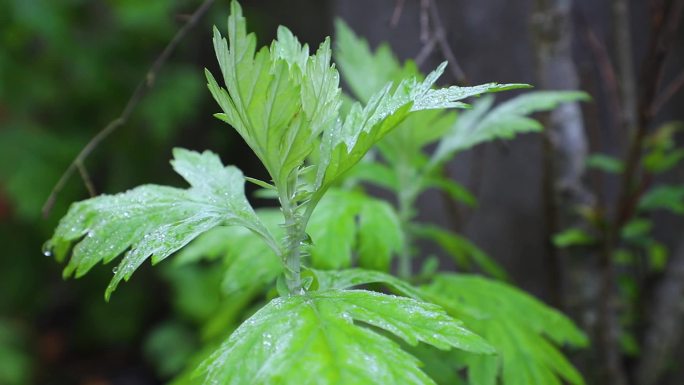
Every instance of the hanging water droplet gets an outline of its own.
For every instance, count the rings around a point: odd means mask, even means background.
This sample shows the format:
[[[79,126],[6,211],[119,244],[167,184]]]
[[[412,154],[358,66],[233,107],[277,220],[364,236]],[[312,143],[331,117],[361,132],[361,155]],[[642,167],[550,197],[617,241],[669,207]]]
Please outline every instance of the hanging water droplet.
[[[52,249],[52,245],[50,241],[48,241],[44,243],[41,249],[44,256],[48,257],[52,257],[53,255]]]
[[[114,274],[116,275],[119,269],[118,266],[114,267],[112,270],[113,274]]]

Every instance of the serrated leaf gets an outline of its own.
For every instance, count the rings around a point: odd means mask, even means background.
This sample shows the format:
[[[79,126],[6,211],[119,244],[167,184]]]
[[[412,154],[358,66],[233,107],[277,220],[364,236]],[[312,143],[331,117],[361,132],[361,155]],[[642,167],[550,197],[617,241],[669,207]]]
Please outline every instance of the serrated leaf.
[[[660,209],[667,210],[675,214],[684,215],[684,186],[663,185],[654,188],[648,191],[639,201],[638,206],[640,210],[653,210]]]
[[[646,154],[643,159],[643,165],[649,172],[656,173],[661,173],[669,170],[678,165],[684,158],[684,149],[668,150],[659,148]]]
[[[617,174],[621,174],[624,169],[624,165],[622,161],[614,157],[609,156],[604,154],[593,154],[586,159],[586,164],[588,167],[603,171],[609,173]]]
[[[335,23],[335,60],[343,73],[345,81],[351,89],[356,98],[364,103],[368,102],[375,92],[382,89],[387,83],[395,80],[418,75],[418,70],[413,62],[407,61],[404,67],[400,66],[399,62],[387,44],[381,44],[374,53],[368,45],[367,41],[357,36],[344,21],[337,19]]]
[[[356,250],[358,254],[358,262],[360,266],[375,270],[389,271],[393,254],[398,253],[404,245],[404,236],[401,230],[401,223],[394,209],[388,204],[382,201],[373,199],[365,201],[360,210],[360,215],[358,223],[358,246]]]
[[[634,241],[638,241],[643,238],[648,236],[653,227],[653,223],[651,220],[640,218],[635,218],[630,221],[623,226],[621,230],[621,237],[626,240]]]
[[[583,229],[577,228],[572,227],[562,231],[554,235],[552,241],[555,246],[561,248],[575,246],[580,246],[593,244],[597,242],[597,239],[584,231]]]
[[[120,255],[124,255],[104,295],[108,298],[122,279],[128,280],[136,269],[149,257],[156,264],[181,248],[201,234],[217,226],[226,225],[241,225],[269,240],[273,238],[261,223],[244,196],[244,179],[241,172],[233,166],[224,167],[217,156],[210,152],[198,153],[181,149],[174,149],[173,168],[190,184],[191,188],[183,189],[154,185],[146,185],[115,195],[105,195],[73,204],[69,211],[61,221],[47,247],[60,262],[67,257],[69,249],[73,246],[70,259],[64,271],[64,276],[82,276],[99,262],[108,263]]]
[[[256,36],[246,32],[246,23],[239,4],[235,0],[231,4],[231,14],[228,21],[228,42],[214,29],[214,46],[225,84],[225,89],[220,87],[212,75],[206,71],[209,89],[223,111],[218,117],[234,127],[264,164],[276,186],[283,187],[293,170],[301,166],[324,129],[334,122],[340,102],[338,85],[339,75],[330,62],[331,55],[329,39],[323,42],[315,55],[309,57],[308,46],[302,46],[286,27],[278,28],[278,39],[271,45],[270,50],[265,47],[256,52]]]
[[[543,128],[540,123],[526,116],[534,112],[551,110],[557,107],[560,103],[587,100],[588,96],[584,92],[568,91],[536,91],[521,95],[492,108],[493,98],[489,97],[483,98],[474,104],[473,109],[462,113],[456,123],[440,142],[432,158],[432,163],[436,164],[446,161],[455,153],[472,147],[483,142],[498,139],[510,139],[519,133],[539,131]]]
[[[334,270],[313,270],[317,277],[320,290],[338,289],[338,290],[351,288],[372,283],[381,283],[387,285],[400,294],[416,299],[422,299],[420,291],[406,282],[392,275],[378,271],[355,268],[354,269]]]
[[[370,183],[377,186],[382,187],[390,191],[395,191],[398,185],[396,176],[393,170],[386,166],[376,161],[371,160],[369,161],[360,161],[345,177],[345,185],[351,181],[355,183],[362,182]]]
[[[431,240],[436,243],[462,268],[470,268],[471,264],[475,264],[484,272],[498,279],[506,279],[507,275],[504,269],[501,267],[477,246],[462,236],[433,225],[421,224],[412,228],[412,231],[417,237]]]
[[[444,385],[468,385],[468,382],[459,374],[465,365],[456,358],[460,356],[456,350],[445,352],[423,344],[415,346],[407,346],[405,349],[420,360],[423,364],[422,370],[432,378],[437,384]],[[474,382],[470,385],[480,385],[480,383]]]
[[[392,256],[400,250],[404,242],[399,220],[390,205],[385,202],[361,193],[339,190],[330,190],[322,201],[318,204],[311,217],[307,229],[314,243],[310,249],[312,266],[323,269],[343,268],[351,266],[353,252],[358,252],[359,262],[362,267],[385,270],[389,267]]]
[[[678,121],[671,121],[663,124],[653,131],[654,132],[646,137],[644,141],[646,152],[643,158],[643,165],[650,173],[661,173],[669,170],[681,162],[684,158],[684,149],[677,147],[676,134],[684,129],[684,122]]]
[[[386,331],[412,345],[422,342],[444,349],[457,348],[479,353],[488,353],[492,350],[481,338],[461,327],[459,323],[446,315],[438,306],[411,299],[358,290],[328,290],[274,299],[238,328],[216,353],[203,364],[201,371],[206,377],[206,383],[237,384],[249,383],[254,384],[365,384],[372,383],[433,384],[432,380],[419,370],[419,362],[390,339],[362,325],[369,325]]]
[[[273,282],[278,275],[282,273],[282,265],[278,255],[261,240],[259,236],[245,228],[233,226],[231,227],[217,227],[199,236],[179,252],[175,257],[174,263],[182,266],[205,259],[212,260],[221,259],[224,269],[221,287],[226,295],[232,295],[239,292],[256,288],[262,290]],[[260,209],[255,212],[260,220],[276,239],[284,236],[280,223],[282,222],[282,214],[277,209]]]
[[[324,269],[337,269],[351,266],[351,258],[356,239],[357,228],[356,219],[359,210],[357,200],[350,198],[352,194],[337,190],[331,190],[316,207],[308,223],[307,232],[313,241],[309,250],[312,266]]]
[[[427,158],[424,152],[424,147],[442,137],[456,121],[456,113],[439,110],[426,110],[414,112],[410,115],[392,132],[378,144],[378,148],[386,161],[397,168],[402,164],[410,164],[415,168],[419,168],[423,166],[427,163]]]
[[[584,384],[581,375],[559,351],[557,345],[586,346],[587,340],[583,333],[575,327],[571,321],[559,312],[545,305],[531,296],[514,287],[495,281],[476,276],[444,274],[435,278],[433,282],[424,288],[427,298],[447,309],[448,313],[464,321],[466,326],[481,335],[497,349],[499,357],[472,356],[466,359],[471,384],[495,385],[498,376],[503,384],[510,385],[520,385],[539,384],[560,385],[564,380],[572,384]]]
[[[473,207],[477,205],[477,200],[473,194],[460,184],[452,180],[441,177],[435,177],[426,179],[426,187],[435,187],[446,193],[453,201],[462,203],[470,207]]]
[[[342,124],[337,125],[324,137],[321,153],[324,166],[319,174],[318,186],[327,186],[357,163],[369,149],[413,112],[426,110],[469,107],[460,100],[490,92],[529,87],[523,84],[503,84],[491,83],[470,87],[452,87],[437,89],[432,88],[445,69],[446,61],[422,80],[413,66],[407,65],[403,70],[388,50],[374,55],[363,40],[355,36],[352,31],[341,22],[338,22],[338,50],[336,58],[345,77],[350,79],[352,87],[362,101],[367,101],[364,108],[358,102],[352,105]],[[370,72],[378,76],[371,81],[363,74]],[[406,74],[415,75],[408,79]]]

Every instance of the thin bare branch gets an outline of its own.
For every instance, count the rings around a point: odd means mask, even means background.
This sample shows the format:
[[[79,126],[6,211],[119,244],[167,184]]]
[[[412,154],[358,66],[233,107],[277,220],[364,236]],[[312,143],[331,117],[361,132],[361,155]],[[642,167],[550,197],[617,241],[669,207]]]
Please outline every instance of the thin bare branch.
[[[433,35],[427,43],[423,45],[423,47],[414,60],[417,66],[420,67],[434,50],[437,44],[437,38]]]
[[[650,109],[650,114],[654,115],[676,94],[684,87],[684,69],[675,78],[656,98],[651,105]]]
[[[433,23],[434,35],[436,38],[444,57],[449,61],[449,68],[453,75],[457,83],[463,85],[468,83],[466,76],[447,40],[446,31],[441,21],[439,9],[435,0],[427,0],[429,4],[430,15]]]
[[[90,197],[95,197],[97,194],[96,189],[95,191],[94,185],[83,163],[79,161],[76,165],[76,166],[83,181],[89,193]]]
[[[397,26],[403,11],[405,0],[396,0],[395,7],[392,16],[390,20],[390,25],[393,29]]]
[[[430,37],[429,18],[429,14],[430,0],[421,0],[420,5],[421,5],[420,16],[420,40],[422,43],[426,43]]]
[[[585,34],[586,40],[593,55],[596,60],[600,79],[600,83],[604,92],[606,92],[608,101],[611,111],[611,116],[620,116],[621,106],[616,73],[605,45],[599,39],[591,28],[585,25]],[[620,138],[624,136],[619,131],[615,124],[611,124],[611,130],[614,138]]]
[[[153,63],[136,87],[120,115],[111,121],[94,136],[83,148],[65,171],[53,188],[43,206],[42,211],[44,217],[48,216],[53,206],[58,195],[75,171],[80,168],[87,157],[98,147],[100,143],[119,127],[126,123],[142,99],[154,84],[157,74],[181,41],[198,22],[213,4],[215,0],[205,0],[193,13],[186,24],[180,28]]]

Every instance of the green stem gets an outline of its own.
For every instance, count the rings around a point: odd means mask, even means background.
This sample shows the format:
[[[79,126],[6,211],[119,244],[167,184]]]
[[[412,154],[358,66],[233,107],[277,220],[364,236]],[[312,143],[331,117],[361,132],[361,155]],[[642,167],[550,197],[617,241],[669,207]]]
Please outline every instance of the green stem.
[[[412,265],[412,256],[413,240],[410,227],[414,214],[414,206],[417,196],[416,191],[419,191],[416,187],[420,182],[415,176],[410,165],[400,161],[397,168],[398,196],[398,211],[401,228],[404,238],[404,245],[399,256],[398,273],[401,278],[405,279],[409,279],[413,276]]]
[[[293,182],[286,185],[279,189],[279,198],[285,222],[283,226],[286,232],[285,237],[284,248],[281,256],[285,269],[285,278],[287,287],[290,295],[295,295],[303,293],[301,278],[301,245],[304,238],[304,225],[301,216],[297,214],[297,203],[293,199],[294,194],[289,191],[295,189],[291,187],[296,185],[296,176]]]
[[[285,273],[286,283],[290,294],[302,294],[301,271],[301,243],[303,239],[303,233],[301,229],[301,223],[295,212],[290,205],[283,204],[283,212],[285,219],[286,238],[283,259],[285,266]]]

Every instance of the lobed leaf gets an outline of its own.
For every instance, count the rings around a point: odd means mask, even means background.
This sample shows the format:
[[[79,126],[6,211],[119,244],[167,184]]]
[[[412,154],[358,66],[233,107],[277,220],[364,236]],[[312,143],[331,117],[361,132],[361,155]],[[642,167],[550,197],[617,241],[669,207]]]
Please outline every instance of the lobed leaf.
[[[99,262],[108,263],[123,253],[123,257],[105,294],[108,299],[121,280],[128,280],[136,269],[147,259],[151,257],[152,263],[158,263],[187,244],[201,234],[217,226],[234,225],[244,226],[274,244],[273,238],[254,213],[244,194],[244,177],[236,167],[224,167],[217,156],[210,152],[198,153],[181,149],[174,149],[173,168],[190,184],[190,188],[183,189],[147,184],[117,195],[104,195],[73,204],[66,215],[60,222],[53,236],[46,245],[48,252],[52,252],[60,262],[70,256],[68,263],[64,270],[64,276],[82,276]]]
[[[452,257],[459,267],[464,268],[468,268],[473,264],[477,265],[481,270],[495,278],[504,280],[508,278],[504,269],[492,259],[483,251],[469,240],[462,236],[433,225],[424,224],[420,224],[411,229],[417,237],[430,240],[437,244]]]
[[[453,316],[463,320],[466,326],[481,335],[497,349],[499,356],[466,356],[466,361],[470,383],[481,385],[495,385],[498,377],[505,385],[527,385],[532,384],[561,385],[564,380],[574,385],[585,384],[580,374],[561,353],[556,345],[586,346],[587,340],[583,333],[574,326],[572,322],[561,313],[545,305],[531,296],[514,287],[495,281],[476,276],[444,274],[436,277],[433,282],[423,288],[426,298],[442,306]]]
[[[279,256],[254,233],[245,228],[233,226],[234,227],[218,227],[207,232],[198,237],[178,253],[174,262],[183,265],[196,262],[203,259],[219,259],[223,264],[223,277],[221,286],[225,294],[232,295],[247,290],[263,290],[274,282],[277,276],[282,273],[282,266]],[[276,209],[260,209],[255,212],[260,220],[276,239],[284,236],[280,223],[282,222],[282,214]]]
[[[373,283],[381,283],[390,287],[397,292],[405,296],[418,300],[422,298],[420,291],[406,282],[390,274],[378,271],[356,268],[351,269],[337,270],[313,270],[318,281],[319,290],[323,290],[336,289],[341,290],[368,284]]]
[[[611,156],[603,154],[593,154],[586,159],[586,164],[588,167],[603,171],[607,173],[620,174],[624,171],[624,165],[621,160]]]
[[[477,353],[491,353],[491,349],[484,340],[460,326],[459,322],[446,315],[442,309],[435,305],[411,299],[358,290],[326,290],[288,297],[277,298],[261,309],[236,330],[226,342],[202,366],[199,372],[206,376],[205,383],[238,384],[366,384],[371,383],[434,384],[432,380],[420,370],[418,360],[401,349],[397,343],[373,330],[381,329],[394,335],[412,346],[422,342],[445,350],[453,347]]]
[[[357,252],[359,264],[363,267],[380,270],[388,270],[390,265],[393,254],[397,253],[403,246],[404,239],[399,220],[393,208],[385,202],[361,193],[338,190],[330,190],[322,201],[318,204],[311,217],[307,229],[314,243],[310,249],[312,267],[326,269],[342,268],[351,266],[353,252]]]
[[[521,95],[492,108],[493,98],[487,97],[475,103],[472,110],[463,113],[449,131],[440,142],[431,161],[434,164],[443,162],[450,158],[455,153],[472,147],[483,142],[498,139],[511,139],[518,133],[539,131],[543,128],[540,123],[528,117],[531,113],[551,110],[557,107],[560,103],[587,100],[588,96],[584,92],[572,91],[536,91]]]
[[[309,56],[308,46],[302,46],[291,32],[284,27],[278,28],[278,38],[269,49],[265,47],[256,52],[256,36],[246,32],[246,23],[238,3],[234,0],[231,4],[231,14],[228,21],[228,40],[222,37],[216,28],[214,32],[214,46],[226,88],[221,87],[210,72],[206,71],[209,89],[224,112],[216,116],[233,126],[261,160],[277,186],[282,187],[292,172],[303,164],[323,130],[335,122],[340,103],[339,92],[339,76],[331,62],[330,40],[323,41],[315,55]]]
[[[667,210],[675,214],[684,215],[684,185],[663,185],[651,189],[639,200],[639,204],[638,206],[640,210],[653,210],[660,209]]]
[[[324,138],[321,150],[322,159],[325,167],[319,173],[318,186],[327,186],[357,163],[372,146],[399,124],[413,112],[449,108],[464,108],[469,106],[460,100],[490,92],[529,87],[523,84],[502,84],[492,83],[471,87],[452,87],[437,89],[432,88],[446,67],[446,61],[422,80],[414,66],[410,64],[402,68],[388,49],[382,47],[376,55],[371,52],[366,42],[356,36],[342,21],[336,23],[338,36],[336,60],[340,63],[340,68],[359,99],[367,103],[364,108],[358,103],[354,103],[342,123],[335,126]],[[374,78],[369,78],[368,73],[375,74]]]

